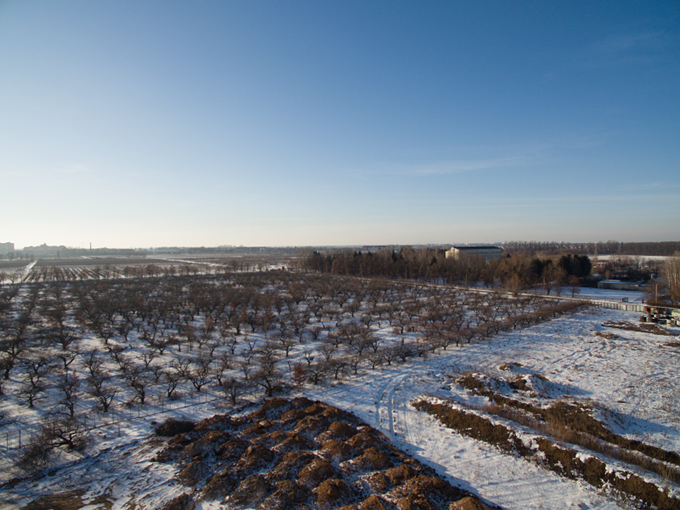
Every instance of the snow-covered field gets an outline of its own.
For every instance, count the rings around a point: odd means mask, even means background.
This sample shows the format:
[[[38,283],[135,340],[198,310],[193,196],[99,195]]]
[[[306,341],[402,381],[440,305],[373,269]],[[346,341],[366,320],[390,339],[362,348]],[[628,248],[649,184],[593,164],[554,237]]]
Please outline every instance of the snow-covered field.
[[[426,361],[369,374],[363,381],[308,393],[313,397],[352,411],[390,436],[398,446],[448,474],[452,481],[505,508],[619,508],[617,500],[600,494],[587,484],[565,480],[522,459],[500,453],[497,449],[463,437],[444,428],[436,420],[413,409],[408,403],[424,394],[446,397],[459,396],[461,389],[451,385],[452,376],[468,372],[480,372],[501,376],[498,366],[510,362],[521,363],[526,373],[540,373],[553,382],[563,385],[570,399],[592,401],[609,410],[616,419],[608,422],[616,431],[672,451],[680,452],[680,382],[677,377],[680,358],[680,349],[661,346],[673,338],[615,330],[620,339],[606,340],[593,334],[604,329],[601,324],[607,320],[632,320],[631,313],[604,310],[565,317],[517,332],[502,334],[487,342],[464,346]]]
[[[625,299],[632,303],[642,303],[644,298],[644,292],[636,291],[632,291],[591,288],[587,287],[585,288],[581,288],[575,297],[582,299],[599,300],[618,301],[619,302]],[[564,296],[570,296],[571,294],[570,290],[565,289],[562,294]]]
[[[479,372],[497,377],[507,375],[498,366],[511,362],[521,365],[521,372],[543,375],[564,393],[566,399],[592,403],[605,412],[600,415],[615,432],[675,452],[680,452],[680,381],[677,376],[680,359],[680,348],[665,345],[678,341],[676,329],[674,337],[602,327],[606,321],[637,321],[634,313],[606,310],[592,310],[563,317],[524,329],[500,334],[489,340],[439,351],[427,359],[413,358],[405,363],[364,371],[339,383],[331,379],[316,386],[306,386],[300,393],[350,411],[386,434],[397,446],[446,475],[452,483],[477,494],[488,501],[509,509],[625,508],[627,504],[614,494],[598,490],[584,482],[567,480],[522,458],[504,453],[494,447],[462,436],[444,427],[432,417],[413,408],[410,403],[425,394],[465,402],[470,396],[453,382],[456,376],[468,372]],[[84,457],[78,454],[62,457],[62,465],[50,471],[47,476],[29,479],[0,489],[1,508],[19,507],[38,496],[57,491],[84,490],[83,502],[108,492],[115,508],[131,508],[132,502],[144,508],[154,508],[183,490],[172,478],[177,474],[173,466],[150,462],[157,448],[151,437],[152,419],[163,420],[157,416],[136,418],[132,416],[127,426],[103,428],[95,436],[96,444]],[[207,403],[187,403],[187,407],[174,411],[173,415],[199,419],[226,410],[222,401]],[[677,497],[680,488],[638,468],[637,474],[665,486]],[[595,332],[610,332],[618,336],[606,339]],[[213,508],[215,503],[204,503],[197,508]],[[612,460],[607,463],[614,469],[621,465]]]

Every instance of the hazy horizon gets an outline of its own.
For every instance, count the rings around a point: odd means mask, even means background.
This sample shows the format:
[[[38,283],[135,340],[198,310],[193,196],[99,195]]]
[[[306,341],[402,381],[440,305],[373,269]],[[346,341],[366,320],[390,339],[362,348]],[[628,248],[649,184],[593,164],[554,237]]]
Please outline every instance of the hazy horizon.
[[[140,251],[151,250],[176,250],[197,249],[201,250],[234,249],[255,249],[259,248],[270,249],[321,249],[325,248],[336,249],[364,247],[415,247],[440,246],[505,246],[512,243],[537,243],[574,245],[591,244],[606,244],[611,242],[629,244],[678,243],[679,241],[670,240],[660,241],[637,241],[625,242],[616,240],[580,241],[555,240],[547,241],[524,240],[508,240],[504,241],[471,243],[458,242],[436,243],[406,243],[384,244],[356,244],[334,245],[199,245],[176,245],[142,246],[76,246],[63,244],[47,245],[43,243],[37,245],[15,246],[15,252],[30,248],[40,248],[44,245],[48,248],[63,248],[71,250],[136,250]]]
[[[14,242],[16,247],[60,244],[77,247],[246,246],[330,246],[486,243],[502,240],[661,241],[678,238],[680,211],[680,3],[669,0],[656,2],[431,2],[200,2],[123,1],[113,2],[10,0],[0,3],[0,179],[2,186],[0,242]]]

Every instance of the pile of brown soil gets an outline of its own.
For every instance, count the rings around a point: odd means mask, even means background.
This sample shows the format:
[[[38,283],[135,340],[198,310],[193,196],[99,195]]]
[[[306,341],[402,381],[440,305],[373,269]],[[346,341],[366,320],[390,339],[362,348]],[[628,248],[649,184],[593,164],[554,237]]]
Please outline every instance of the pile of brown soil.
[[[156,458],[157,462],[178,462],[181,468],[179,481],[192,488],[179,499],[167,503],[171,506],[189,509],[200,500],[218,500],[227,509],[256,508],[271,510],[298,509],[388,510],[435,509],[448,510],[450,506],[461,502],[456,508],[490,508],[475,497],[443,480],[431,469],[392,446],[384,435],[359,420],[351,414],[323,403],[301,398],[291,400],[275,398],[266,401],[260,409],[244,417],[217,416],[196,424],[194,430],[176,435]]]
[[[456,382],[462,387],[469,390],[472,394],[485,396],[493,403],[502,408],[515,409],[522,411],[534,419],[548,426],[559,439],[589,448],[597,446],[592,440],[602,441],[623,449],[644,454],[651,459],[680,466],[680,454],[643,443],[638,440],[628,439],[609,430],[603,422],[594,417],[594,411],[590,406],[575,402],[556,401],[545,407],[541,407],[504,396],[492,389],[490,385],[475,374],[462,375]],[[525,383],[525,379],[513,378],[509,383],[512,388],[521,388]],[[517,418],[508,413],[496,412],[505,417],[517,421]],[[532,375],[547,381],[544,376]],[[677,482],[678,477],[674,476],[671,480]],[[526,425],[530,423],[519,421]]]

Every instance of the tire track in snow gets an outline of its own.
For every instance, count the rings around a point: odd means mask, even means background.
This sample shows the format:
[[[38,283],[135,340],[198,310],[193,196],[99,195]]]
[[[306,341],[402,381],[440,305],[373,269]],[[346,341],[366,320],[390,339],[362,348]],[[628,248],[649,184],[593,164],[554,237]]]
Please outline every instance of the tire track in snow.
[[[379,390],[375,400],[376,416],[379,428],[386,432],[390,440],[394,442],[395,436],[395,431],[394,404],[395,394],[399,389],[401,383],[406,378],[408,374],[401,374],[387,380],[387,381]]]

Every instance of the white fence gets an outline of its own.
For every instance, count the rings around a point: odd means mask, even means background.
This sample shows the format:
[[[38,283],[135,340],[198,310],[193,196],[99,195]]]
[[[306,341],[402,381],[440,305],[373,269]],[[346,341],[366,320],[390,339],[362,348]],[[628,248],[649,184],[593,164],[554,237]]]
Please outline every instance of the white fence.
[[[635,303],[619,302],[600,300],[588,300],[592,305],[598,308],[612,309],[617,310],[645,313],[645,310],[648,305],[639,303]]]

